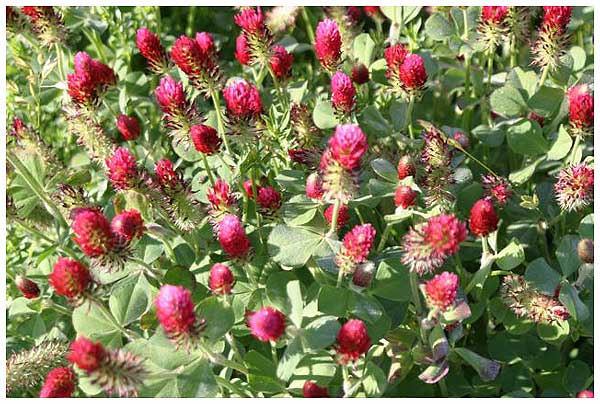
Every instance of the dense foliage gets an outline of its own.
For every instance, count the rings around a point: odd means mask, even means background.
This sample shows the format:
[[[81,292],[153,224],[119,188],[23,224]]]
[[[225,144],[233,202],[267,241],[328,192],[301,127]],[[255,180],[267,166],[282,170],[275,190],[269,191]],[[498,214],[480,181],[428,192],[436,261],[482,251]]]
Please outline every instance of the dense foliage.
[[[160,7],[97,7],[7,7],[7,395],[19,397],[119,396],[166,397],[559,397],[592,396],[593,362],[593,7]]]

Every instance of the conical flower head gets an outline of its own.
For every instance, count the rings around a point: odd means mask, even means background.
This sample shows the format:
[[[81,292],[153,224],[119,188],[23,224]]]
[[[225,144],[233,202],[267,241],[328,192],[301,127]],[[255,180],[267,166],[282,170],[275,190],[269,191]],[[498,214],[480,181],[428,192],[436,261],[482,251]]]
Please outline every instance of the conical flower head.
[[[351,79],[343,71],[337,71],[333,76],[331,82],[331,102],[335,110],[341,114],[349,114],[354,108],[356,103],[355,96],[356,92]]]
[[[473,206],[471,210],[469,224],[471,232],[477,236],[485,237],[496,230],[498,225],[499,219],[492,203],[488,197],[477,201]]]
[[[218,179],[213,187],[208,188],[207,193],[207,198],[211,204],[211,207],[216,210],[227,210],[237,202],[233,194],[230,190],[229,184],[223,179]]]
[[[398,163],[397,169],[398,173],[398,179],[401,180],[409,176],[415,176],[416,172],[416,166],[411,156],[407,155],[403,155],[400,159]]]
[[[169,159],[165,158],[156,162],[154,170],[157,178],[160,185],[163,189],[172,190],[178,189],[181,184],[181,177],[175,170],[172,163]]]
[[[371,340],[368,334],[367,329],[362,320],[352,319],[346,322],[340,329],[337,335],[336,340],[337,344],[336,349],[339,355],[340,362],[345,363],[356,360],[368,351],[371,345]]]
[[[350,232],[345,235],[343,242],[342,253],[352,258],[355,263],[363,263],[372,249],[376,233],[375,229],[371,224],[367,223],[367,224],[355,226]]]
[[[250,241],[246,235],[245,231],[241,222],[237,216],[229,214],[224,216],[219,225],[218,234],[218,238],[222,248],[231,258],[242,258],[247,254],[250,248]]]
[[[443,272],[427,282],[424,288],[427,300],[430,305],[442,311],[444,311],[454,303],[458,290],[459,280],[456,274],[447,272]]]
[[[261,211],[267,214],[271,214],[275,212],[280,208],[281,204],[281,194],[274,188],[270,186],[260,187],[258,193],[256,200],[258,204]]]
[[[384,53],[384,57],[386,61],[387,67],[386,76],[389,78],[399,78],[400,69],[404,62],[409,52],[402,44],[398,43],[389,47],[385,49]]]
[[[107,175],[115,189],[120,190],[126,190],[134,188],[139,182],[139,173],[136,160],[132,153],[126,148],[118,147],[109,158],[107,158],[105,162],[108,170]]]
[[[366,151],[368,147],[367,139],[364,133],[358,125],[350,124],[343,124],[336,127],[334,135],[329,141],[329,145],[331,150],[331,156],[344,167],[349,170],[359,167],[361,158]]]
[[[194,311],[194,305],[191,296],[191,292],[182,286],[163,285],[160,289],[158,294],[155,300],[156,312],[157,317],[165,332],[168,336],[189,333],[196,320],[196,315]]]
[[[358,63],[352,67],[351,72],[351,77],[353,82],[359,85],[365,84],[369,81],[370,75],[368,68],[362,63]]]
[[[313,199],[320,199],[323,195],[322,181],[318,174],[319,173],[312,173],[307,177],[306,182],[306,197]]]
[[[272,55],[270,59],[270,64],[274,73],[279,80],[284,80],[288,79],[291,75],[292,64],[294,59],[293,54],[288,52],[283,46],[279,45],[275,45],[272,49]]]
[[[144,27],[137,30],[136,35],[136,45],[147,62],[149,70],[156,74],[162,74],[168,70],[169,64],[165,49],[161,44],[159,37],[148,29]]]
[[[113,217],[111,224],[111,229],[113,233],[118,239],[127,244],[131,242],[135,239],[138,239],[142,237],[146,228],[140,212],[135,209],[128,209],[130,210],[125,210]]]
[[[56,293],[71,299],[78,297],[86,290],[91,281],[91,277],[87,267],[79,261],[67,258],[59,258],[53,267],[53,271],[49,276],[49,284],[54,288]]]
[[[250,50],[248,45],[248,41],[243,32],[236,39],[235,58],[243,65],[250,65],[251,55]]]
[[[204,96],[208,98],[213,90],[219,90],[221,87],[221,73],[217,63],[214,48],[207,46],[206,42],[201,39],[200,43],[195,39],[182,35],[175,42],[171,50],[171,57],[174,62],[188,77],[192,85]]]
[[[542,24],[542,29],[548,29],[555,30],[562,33],[566,30],[566,27],[570,21],[572,10],[572,6],[544,6],[544,16]]]
[[[320,163],[320,173],[322,180],[323,200],[330,202],[338,199],[346,203],[355,196],[359,186],[359,180],[360,168],[359,166],[354,169],[349,169],[339,161],[333,157],[333,152],[330,146],[323,152]],[[359,149],[354,155],[347,158],[342,154],[342,158],[346,164],[354,163],[358,164],[355,157],[362,154]],[[342,152],[338,151],[341,155]]]
[[[413,54],[408,54],[400,68],[399,76],[405,88],[409,91],[414,91],[419,90],[424,86],[427,79],[427,74],[423,60],[419,55]]]
[[[40,392],[40,398],[70,398],[75,390],[76,375],[70,367],[60,367],[50,371]]]
[[[256,87],[245,80],[235,80],[223,90],[223,96],[225,100],[227,109],[228,117],[234,120],[246,120],[246,121],[258,118],[263,111],[262,102],[259,91]]]
[[[109,222],[102,212],[96,209],[89,208],[83,209],[75,216],[71,227],[76,236],[72,239],[77,243],[87,256],[92,257],[96,257],[105,254],[114,246],[115,240],[111,231]]]
[[[411,206],[414,206],[416,203],[417,192],[408,186],[404,185],[400,185],[396,190],[394,197],[394,200],[396,207],[402,207],[404,210]]]
[[[508,13],[509,7],[505,6],[483,6],[482,9],[481,16],[482,22],[492,25],[501,25],[504,21]]]
[[[187,109],[187,102],[184,89],[183,88],[183,84],[174,80],[171,76],[166,76],[161,79],[159,85],[155,90],[155,95],[164,113],[173,114],[179,111]]]
[[[30,299],[34,299],[40,296],[40,291],[39,287],[35,282],[28,278],[22,275],[18,275],[15,280],[15,284],[21,292],[25,298]]]
[[[482,175],[482,184],[485,191],[486,196],[494,199],[499,205],[504,206],[509,201],[512,196],[512,192],[510,184],[505,178],[499,177],[492,174]]]
[[[222,295],[226,295],[230,294],[233,285],[235,281],[235,278],[231,270],[228,266],[223,264],[218,263],[213,265],[210,271],[209,280],[209,286],[213,293]]]
[[[126,115],[122,114],[117,117],[116,124],[118,129],[122,136],[124,140],[131,141],[129,140],[134,140],[138,137],[140,132],[140,128],[139,121],[134,117],[130,117]]]
[[[335,70],[339,62],[341,55],[341,51],[342,41],[338,25],[333,19],[325,19],[319,23],[316,30],[315,45],[315,50],[318,58],[323,68],[331,71]]]
[[[222,139],[217,135],[217,131],[212,127],[204,125],[193,125],[190,131],[193,144],[196,150],[202,153],[207,155],[211,155],[219,151],[222,141]]]
[[[284,314],[278,310],[271,307],[264,307],[257,311],[247,313],[246,318],[246,323],[254,337],[263,342],[276,341],[284,334],[286,325],[286,318]]]
[[[558,175],[558,180],[554,187],[555,192],[558,203],[563,211],[575,211],[582,210],[593,202],[594,174],[594,169],[588,166],[584,163],[571,165],[566,168],[561,170]]]
[[[100,342],[95,343],[85,337],[80,336],[71,344],[68,356],[68,360],[79,368],[88,372],[94,371],[100,367],[102,362],[106,356],[106,352]]]
[[[567,95],[569,103],[569,118],[573,127],[584,133],[593,132],[594,116],[594,99],[586,85],[577,85],[572,87],[567,91]]]
[[[249,64],[259,63],[263,66],[268,63],[271,56],[272,35],[265,25],[264,18],[260,8],[246,7],[240,13],[234,16],[234,21],[242,30],[247,41],[250,57]]]
[[[197,32],[195,36],[195,40],[204,54],[207,55],[216,56],[216,50],[213,36],[207,32]]]

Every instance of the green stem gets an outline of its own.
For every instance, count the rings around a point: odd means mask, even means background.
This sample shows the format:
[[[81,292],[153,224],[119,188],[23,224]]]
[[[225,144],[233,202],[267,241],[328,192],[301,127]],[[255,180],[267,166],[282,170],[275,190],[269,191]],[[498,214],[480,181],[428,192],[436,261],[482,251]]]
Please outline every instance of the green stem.
[[[307,35],[311,45],[315,43],[315,34],[306,9],[306,6],[302,6],[302,15],[303,21],[305,25]]]
[[[105,97],[102,102],[107,108],[115,119],[117,118],[119,114],[113,109],[109,102],[108,102]]]
[[[47,303],[47,307],[52,309],[64,315],[68,316],[72,316],[72,312],[65,308],[57,304],[53,301],[51,299],[47,299],[46,301]]]
[[[232,350],[234,354],[234,357],[236,357],[241,361],[243,361],[243,358],[241,354],[238,349],[237,345],[236,345],[234,337],[231,333],[232,332],[226,332],[225,337]]]
[[[384,232],[382,236],[379,244],[376,251],[378,252],[376,253],[380,253],[383,249],[387,240],[389,233],[391,230],[391,226],[387,225],[386,226]]]
[[[268,61],[266,65],[274,84],[277,91],[279,97],[279,101],[284,105],[287,105],[287,101],[284,95],[282,88],[278,79],[272,67]]]
[[[408,129],[409,131],[409,135],[411,139],[414,139],[414,135],[412,125],[412,116],[414,107],[415,97],[412,93],[409,99],[409,103],[407,109],[407,114],[406,116]]]
[[[271,350],[271,356],[275,367],[279,366],[278,365],[279,360],[277,355],[276,346],[274,341],[272,341],[270,342]]]
[[[340,288],[342,284],[344,275],[343,271],[339,268],[338,269],[338,275],[337,277],[336,288]]]
[[[463,17],[463,23],[464,27],[463,36],[462,40],[467,41],[468,39],[468,34],[469,30],[468,23],[468,11],[466,7],[462,9]]]
[[[207,158],[205,154],[204,153],[200,153],[202,157],[203,163],[208,176],[210,182],[212,187],[216,186],[215,185],[215,180],[213,175],[212,170],[210,166]]]
[[[517,37],[514,33],[511,35],[510,54],[510,65],[511,69],[515,68],[517,64],[518,59],[517,48]]]
[[[61,46],[58,42],[56,43],[55,44],[55,48],[59,73],[62,82],[66,80],[66,78],[63,65],[63,55]]]
[[[465,97],[470,97],[471,85],[471,59],[470,55],[465,55],[465,87],[464,91]]]
[[[219,95],[217,91],[212,91],[211,96],[216,113],[218,130],[219,134],[224,142],[225,148],[228,154],[231,154],[230,145],[229,147],[228,139],[225,132],[225,127],[222,114],[220,103]]]
[[[487,241],[487,237],[481,237],[481,243],[484,256],[485,254],[486,256],[489,252],[489,246]]]
[[[427,343],[427,337],[425,331],[421,325],[421,321],[423,312],[423,308],[421,303],[419,287],[418,286],[418,274],[415,272],[410,272],[409,277],[411,291],[414,307],[415,305],[415,314],[417,319],[420,332],[421,341],[425,346]]]
[[[201,352],[213,363],[239,371],[239,372],[247,375],[249,373],[247,368],[243,365],[234,361],[230,360],[226,358],[220,354],[212,351],[211,349],[207,347],[205,342],[201,340],[199,347]]]
[[[332,234],[337,234],[337,224],[339,213],[339,212],[341,205],[341,199],[337,198],[334,203],[334,205],[331,224],[330,225],[330,229],[327,235],[329,237],[334,235]]]
[[[538,85],[538,89],[542,87],[544,84],[547,78],[549,71],[550,65],[548,64],[543,68],[541,77]]]
[[[578,149],[581,142],[581,135],[576,135],[574,143],[568,158],[567,161],[567,162],[574,163],[579,163],[575,161],[574,161]]]

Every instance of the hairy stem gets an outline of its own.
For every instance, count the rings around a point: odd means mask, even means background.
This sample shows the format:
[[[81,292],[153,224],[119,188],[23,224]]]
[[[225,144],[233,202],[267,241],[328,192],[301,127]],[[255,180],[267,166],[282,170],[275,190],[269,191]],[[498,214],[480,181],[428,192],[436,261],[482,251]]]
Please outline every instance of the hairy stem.
[[[219,95],[217,91],[212,91],[211,96],[217,119],[218,132],[225,146],[225,148],[228,154],[231,154],[230,145],[229,147],[228,139],[225,132],[225,127],[221,109]]]

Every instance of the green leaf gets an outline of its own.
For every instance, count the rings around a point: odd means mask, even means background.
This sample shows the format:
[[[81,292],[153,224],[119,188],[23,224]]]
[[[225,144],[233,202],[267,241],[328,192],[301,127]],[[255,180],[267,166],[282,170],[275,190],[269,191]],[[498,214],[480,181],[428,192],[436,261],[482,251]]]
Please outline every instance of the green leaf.
[[[556,256],[561,268],[562,273],[566,278],[577,270],[581,264],[577,251],[577,245],[579,241],[579,237],[571,235],[566,235],[561,240],[556,252]]]
[[[365,372],[362,381],[363,386],[366,396],[370,398],[375,397],[381,397],[385,391],[388,384],[387,379],[385,374],[381,368],[374,363],[370,361],[367,362]]]
[[[311,322],[304,328],[302,329],[301,336],[303,344],[303,348],[310,351],[315,351],[329,347],[335,342],[337,334],[341,326],[336,317],[330,316],[323,316],[317,318]]]
[[[460,355],[465,361],[475,369],[483,381],[487,382],[493,380],[497,377],[501,367],[500,364],[496,362],[483,357],[465,348],[454,348],[453,351]]]
[[[550,160],[560,160],[566,156],[572,148],[573,141],[563,124],[559,128],[556,139],[553,142],[547,154],[547,158]]]
[[[581,237],[584,238],[594,239],[594,216],[593,214],[589,214],[581,220],[578,231]]]
[[[511,117],[520,115],[525,111],[526,103],[522,95],[519,90],[509,85],[506,85],[492,92],[490,99],[491,106],[493,111],[501,115]]]
[[[589,316],[589,311],[587,307],[581,300],[579,297],[578,292],[572,285],[566,282],[562,282],[561,289],[559,295],[559,301],[563,303],[570,315],[576,320],[582,322],[586,320]]]
[[[301,228],[284,225],[279,224],[271,232],[268,239],[268,245],[269,253],[275,262],[285,266],[294,267],[302,267],[321,245],[324,239],[323,235]]]
[[[335,115],[334,111],[331,105],[327,100],[318,102],[313,111],[313,120],[316,126],[321,129],[328,129],[333,128],[340,123],[339,122]]]
[[[391,134],[392,129],[389,123],[385,119],[377,108],[373,105],[368,105],[361,113],[358,117],[358,122],[362,130],[370,137],[374,137],[379,138],[386,137]]]
[[[268,393],[277,393],[283,391],[283,386],[277,378],[276,369],[273,362],[254,350],[250,350],[244,357],[244,361],[249,371],[248,378],[248,382],[253,390]]]
[[[411,301],[411,294],[409,280],[409,272],[404,266],[399,263],[399,260],[390,260],[391,265],[386,261],[382,261],[379,266],[371,289],[373,294],[394,301]]]
[[[362,33],[355,38],[353,44],[353,55],[359,62],[364,64],[368,68],[374,60],[375,52],[375,44],[371,37],[368,33]]]
[[[293,389],[297,394],[301,394],[304,383],[308,380],[316,383],[320,386],[327,386],[333,378],[336,373],[337,365],[332,356],[326,351],[320,351],[316,354],[310,354],[304,357],[296,369],[289,383],[289,389]]]
[[[548,118],[553,115],[560,106],[565,95],[563,90],[559,88],[543,86],[529,99],[528,104],[533,111],[540,116]]]
[[[587,55],[584,49],[578,46],[574,46],[568,51],[573,60],[573,64],[572,71],[576,72],[584,68],[586,64]]]
[[[120,346],[121,332],[108,313],[99,308],[97,304],[88,304],[77,307],[73,312],[72,319],[74,329],[78,334],[83,335],[93,340],[98,340],[105,344],[112,346]]]
[[[525,119],[521,119],[509,127],[506,134],[508,144],[515,153],[530,155],[539,155],[548,151],[548,145],[546,139],[543,137],[541,128],[536,121]]]
[[[277,366],[276,374],[278,378],[282,380],[287,382],[294,372],[297,366],[306,354],[302,346],[301,342],[300,337],[296,337],[288,344]]]
[[[572,393],[577,393],[583,390],[587,387],[588,378],[592,375],[588,365],[584,362],[580,360],[575,360],[570,362],[565,371],[563,375],[563,384],[566,390]]]
[[[303,300],[300,282],[292,272],[276,272],[269,277],[266,283],[266,289],[268,298],[273,305],[287,315],[297,327],[301,326],[303,311]]]
[[[117,283],[111,293],[109,300],[109,308],[117,320],[122,325],[126,325],[138,319],[149,309],[152,304],[152,295],[150,285],[143,274],[139,274],[127,278]]]
[[[517,185],[520,185],[526,182],[534,173],[537,167],[545,158],[544,155],[533,162],[516,171],[511,172],[509,175],[509,180]]]
[[[551,267],[548,264],[544,258],[540,257],[531,262],[527,267],[525,273],[525,280],[538,290],[549,295],[554,295],[555,290],[559,283],[561,278],[559,274]]]
[[[396,24],[399,24],[401,29],[406,23],[417,17],[422,7],[410,6],[382,6],[381,9],[382,13]]]
[[[569,334],[570,329],[568,321],[561,321],[550,324],[541,323],[537,325],[537,332],[539,337],[543,340],[549,343],[559,343],[563,341]]]
[[[521,68],[517,66],[508,74],[506,84],[514,87],[515,88],[520,88],[524,89],[528,97],[532,97],[535,93],[537,85],[538,79],[536,72],[532,70],[528,70],[526,71]]]
[[[318,310],[323,313],[333,315],[338,317],[342,317],[346,315],[347,308],[350,295],[348,289],[331,287],[333,286],[323,285],[318,298]]]
[[[406,117],[408,104],[400,100],[395,100],[390,104],[389,113],[390,117],[395,130],[400,131],[406,128],[408,123]]]
[[[377,158],[372,160],[370,164],[374,172],[381,177],[386,180],[395,184],[396,184],[398,180],[398,176],[396,167],[386,160],[382,158]]]
[[[511,270],[521,264],[525,259],[525,253],[523,248],[518,239],[513,238],[510,243],[499,252],[496,256],[496,263],[501,269],[506,270]]]
[[[351,292],[348,302],[348,311],[357,317],[369,323],[374,323],[378,321],[384,313],[383,308],[376,298],[368,296],[355,292]]]
[[[451,36],[456,33],[455,28],[445,17],[442,13],[435,12],[425,21],[425,32],[427,36],[434,40],[439,41],[443,41],[447,39]]]
[[[198,306],[198,311],[201,317],[205,319],[207,325],[205,335],[212,340],[216,340],[222,337],[233,327],[235,320],[234,312],[231,306],[227,303],[215,296],[210,296],[202,301]]]

